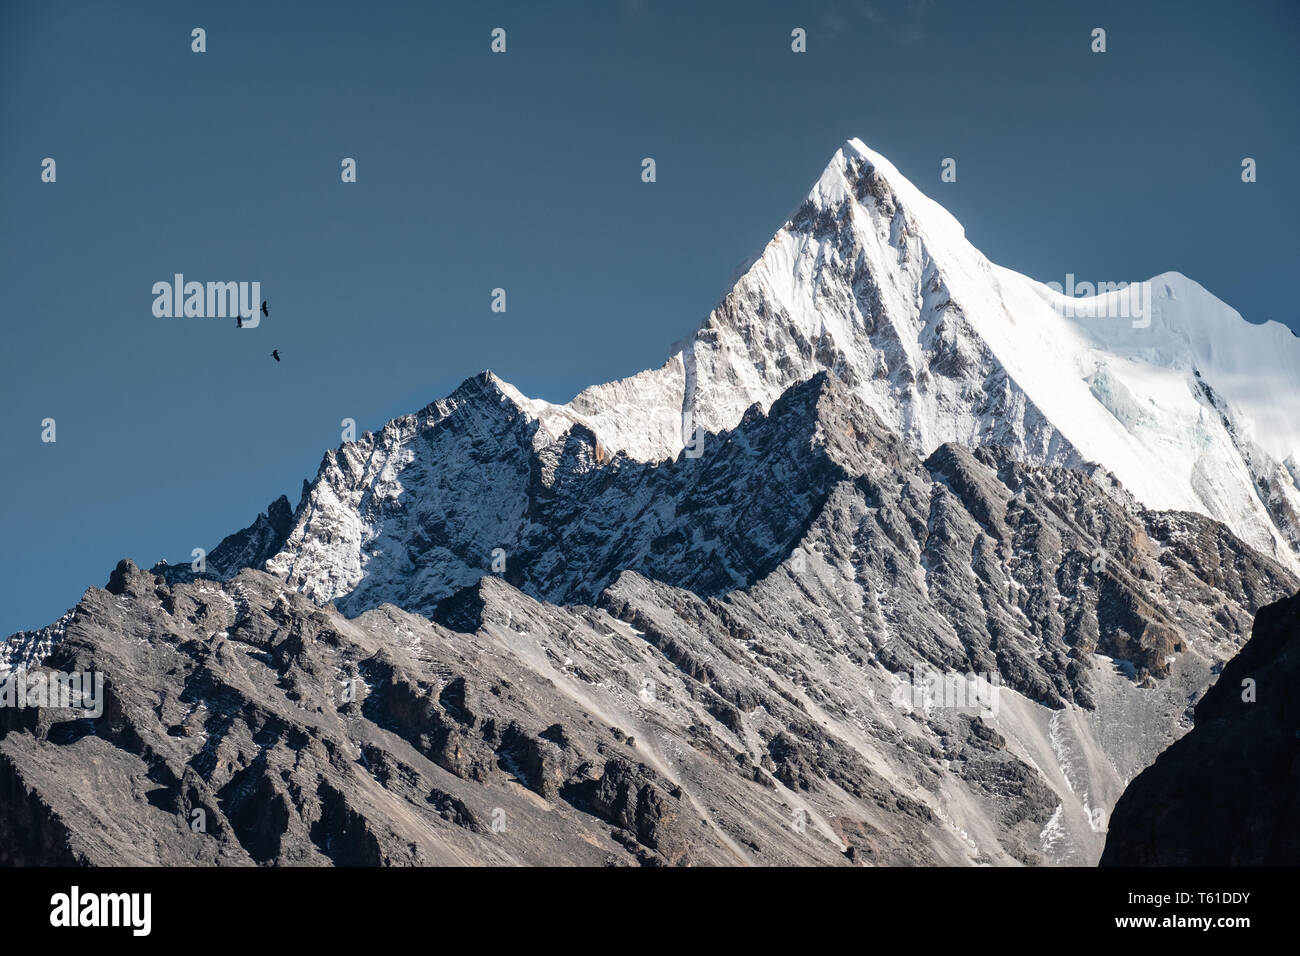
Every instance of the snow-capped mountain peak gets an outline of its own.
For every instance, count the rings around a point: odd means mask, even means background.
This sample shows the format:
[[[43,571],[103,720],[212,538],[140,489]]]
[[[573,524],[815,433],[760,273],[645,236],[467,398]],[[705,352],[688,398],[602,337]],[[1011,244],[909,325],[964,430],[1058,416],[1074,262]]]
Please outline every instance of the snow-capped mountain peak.
[[[476,581],[495,558],[536,540],[539,519],[564,483],[585,469],[606,466],[612,482],[645,466],[714,453],[716,436],[736,432],[751,407],[764,415],[789,390],[827,371],[923,459],[946,443],[967,448],[999,446],[1024,463],[1109,472],[1147,508],[1198,512],[1222,521],[1249,545],[1300,571],[1300,427],[1286,412],[1300,407],[1300,340],[1279,325],[1252,326],[1190,279],[1170,272],[1143,284],[1139,317],[1120,316],[1120,290],[1073,296],[990,263],[966,240],[961,224],[859,140],[849,140],[836,154],[803,201],[698,330],[661,367],[583,391],[565,406],[532,399],[488,370],[467,380],[450,395],[327,453],[284,534],[284,520],[266,521],[239,534],[227,551],[265,550],[266,568],[317,600],[342,598],[350,610],[386,600],[427,610],[437,598]],[[609,528],[641,521],[647,503],[628,493],[624,519],[604,513]],[[664,514],[661,531],[668,535],[673,515]]]
[[[751,403],[766,407],[787,388],[825,368],[833,370],[922,455],[945,443],[1008,446],[1028,462],[1080,466],[1094,461],[1114,473],[1131,493],[1150,507],[1196,511],[1221,518],[1249,543],[1295,568],[1300,567],[1300,488],[1286,463],[1300,454],[1300,339],[1276,323],[1254,326],[1191,280],[1172,272],[1125,290],[1070,296],[989,261],[967,241],[961,223],[856,138],[838,150],[803,202],[704,323],[661,368],[583,391],[570,405],[608,445],[640,460],[674,457],[696,426],[715,431],[732,427]]]

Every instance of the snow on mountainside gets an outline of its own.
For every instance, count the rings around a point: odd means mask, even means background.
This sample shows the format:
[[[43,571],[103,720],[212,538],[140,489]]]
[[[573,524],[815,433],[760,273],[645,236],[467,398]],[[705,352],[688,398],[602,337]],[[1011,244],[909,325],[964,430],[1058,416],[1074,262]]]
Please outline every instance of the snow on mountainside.
[[[966,240],[960,223],[856,138],[839,150],[806,199],[696,333],[661,368],[585,390],[570,405],[609,447],[645,461],[674,457],[697,426],[712,432],[733,427],[751,403],[766,408],[787,388],[824,368],[833,370],[922,456],[944,443],[1008,446],[1027,462],[1075,466],[1099,462],[1150,508],[1193,510],[1219,518],[1255,547],[1300,570],[1300,340],[1279,324],[1252,325],[1196,284],[1173,272],[1151,279],[1150,313],[1145,318],[1088,318],[1080,300],[1072,317],[1063,296],[1028,278],[992,264]]]
[[[225,580],[244,566],[264,567],[317,601],[337,600],[351,614],[387,601],[425,612],[502,561],[508,577],[524,558],[554,570],[531,591],[555,601],[590,600],[613,572],[644,565],[681,528],[679,489],[653,484],[632,488],[645,466],[691,457],[696,429],[710,442],[735,431],[752,405],[764,413],[791,388],[828,370],[923,459],[947,442],[967,448],[1001,447],[1023,463],[1108,472],[1149,509],[1194,511],[1221,520],[1248,544],[1293,570],[1300,570],[1300,494],[1296,478],[1300,430],[1286,415],[1300,403],[1300,340],[1276,324],[1254,327],[1185,277],[1170,273],[1152,281],[1143,321],[1107,317],[1108,296],[1069,301],[1046,286],[991,264],[967,242],[960,224],[856,139],[839,150],[808,196],[697,332],[662,367],[584,391],[565,407],[530,399],[489,372],[469,380],[448,397],[328,453],[291,518],[279,506],[212,552],[211,567]],[[580,491],[602,505],[588,526],[558,524],[553,517],[584,471],[599,471],[606,485]],[[780,552],[717,559],[751,570]],[[171,581],[186,579],[184,566],[156,569]],[[599,532],[575,554],[574,534]],[[626,497],[606,508],[608,486]]]

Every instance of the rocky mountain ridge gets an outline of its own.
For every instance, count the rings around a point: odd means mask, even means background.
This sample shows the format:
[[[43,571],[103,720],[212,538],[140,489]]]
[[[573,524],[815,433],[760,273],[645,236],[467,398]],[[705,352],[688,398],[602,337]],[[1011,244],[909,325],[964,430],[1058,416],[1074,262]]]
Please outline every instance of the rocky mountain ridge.
[[[1298,587],[1293,575],[1198,514],[1150,512],[1077,470],[1028,467],[1001,451],[945,445],[923,462],[834,376],[819,374],[730,431],[703,437],[703,455],[652,465],[602,453],[591,433],[567,433],[556,456],[481,376],[465,386],[478,397],[428,428],[475,436],[478,470],[522,485],[529,534],[499,577],[480,571],[464,586],[396,596],[421,608],[403,611],[375,591],[346,617],[286,577],[254,570],[173,580],[123,564],[47,634],[20,635],[6,644],[6,669],[104,672],[109,690],[98,720],[30,709],[0,711],[0,793],[7,794],[11,862],[762,864],[775,863],[1092,863],[1101,851],[1105,814],[1126,783],[1187,727],[1186,708],[1233,652],[1256,607]],[[492,538],[455,538],[454,511],[437,504],[448,553],[487,554]],[[982,677],[996,695],[947,700],[952,675]],[[366,475],[340,463],[336,496],[357,495]],[[519,456],[513,474],[485,453],[504,444]],[[366,487],[373,507],[392,508]]]

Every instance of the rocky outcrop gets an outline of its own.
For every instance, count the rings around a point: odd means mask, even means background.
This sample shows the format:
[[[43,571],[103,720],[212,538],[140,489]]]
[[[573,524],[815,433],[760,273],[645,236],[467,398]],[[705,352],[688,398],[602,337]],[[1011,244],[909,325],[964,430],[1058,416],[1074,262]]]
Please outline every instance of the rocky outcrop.
[[[1264,607],[1258,614],[1250,641],[1226,667],[1195,709],[1195,726],[1134,780],[1115,807],[1101,864],[1121,866],[1294,866],[1300,859],[1300,594]]]

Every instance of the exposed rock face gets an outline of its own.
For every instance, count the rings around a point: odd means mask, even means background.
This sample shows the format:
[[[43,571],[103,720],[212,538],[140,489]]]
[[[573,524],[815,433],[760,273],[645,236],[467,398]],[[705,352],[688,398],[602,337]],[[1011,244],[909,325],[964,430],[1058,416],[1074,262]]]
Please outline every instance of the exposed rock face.
[[[621,571],[631,570],[707,597],[751,586],[787,559],[822,513],[856,508],[870,515],[863,538],[845,551],[843,560],[862,565],[860,588],[893,596],[883,622],[909,632],[929,620],[937,631],[984,652],[932,656],[932,662],[997,671],[989,646],[1001,646],[1011,685],[1050,705],[1088,695],[1082,665],[1065,678],[1069,660],[1100,651],[1160,677],[1186,637],[1220,645],[1225,634],[1245,634],[1255,608],[1287,591],[1292,575],[1240,543],[1222,525],[1192,513],[1155,513],[1139,508],[1108,475],[1018,465],[1007,451],[943,445],[924,463],[837,379],[824,372],[791,388],[766,414],[753,407],[734,431],[699,436],[700,455],[649,465],[618,455],[602,460],[598,443],[581,424],[549,441],[490,375],[471,379],[434,414],[411,417],[328,456],[284,550],[266,565],[304,593],[355,614],[386,601],[425,614],[501,561],[506,579],[536,597],[556,603],[593,602]],[[411,447],[428,446],[428,462],[465,462],[434,474]],[[1223,592],[1208,606],[1199,601],[1208,587]],[[1232,651],[1231,643],[1208,655],[1212,661]],[[1026,650],[1015,650],[1022,632],[1032,638]]]
[[[464,635],[388,606],[349,620],[290,591],[267,574],[247,570],[232,581],[172,584],[123,562],[109,590],[88,590],[46,666],[68,672],[93,668],[109,676],[105,714],[94,721],[48,710],[1,709],[0,774],[5,863],[262,864],[700,864],[845,862],[846,842],[812,818],[802,834],[793,830],[795,796],[709,731],[709,713],[683,690],[687,678],[660,667],[648,645],[624,624],[593,608],[567,610],[538,604],[494,579],[482,582],[488,614],[511,621]],[[868,767],[841,754],[836,787],[823,781],[806,803],[847,811],[856,843],[882,860],[936,862],[956,846],[931,846],[925,810]],[[651,707],[638,695],[640,673],[653,670],[661,682]],[[908,808],[907,820],[892,820],[898,806]]]
[[[425,552],[407,551],[413,590],[394,593],[436,620],[384,603],[347,618],[270,574],[248,569],[229,579],[172,580],[122,564],[57,625],[5,644],[5,666],[105,673],[106,711],[96,720],[50,710],[0,709],[0,809],[10,818],[9,862],[764,864],[781,863],[1093,863],[1101,849],[1105,813],[1127,781],[1185,728],[1187,705],[1237,645],[1255,607],[1299,586],[1291,574],[1206,517],[1142,510],[1101,474],[1024,466],[1001,451],[944,445],[924,462],[830,374],[796,385],[765,414],[754,408],[734,431],[704,436],[706,454],[651,465],[603,455],[578,425],[564,434],[558,456],[480,379],[456,420],[504,417],[477,435],[477,473],[521,481],[519,502],[502,491],[456,505],[463,516],[485,500],[527,517],[503,577],[482,574],[460,589],[434,588]],[[923,674],[983,674],[998,696],[951,700],[922,687]],[[433,554],[486,551],[480,524],[445,522]],[[431,515],[426,503],[412,501],[402,529]],[[492,460],[507,445],[519,462]]]
[[[1300,594],[1265,607],[1258,614],[1251,639],[1197,705],[1195,727],[1134,780],[1116,806],[1102,859],[1103,866],[1294,866],[1300,859]]]

